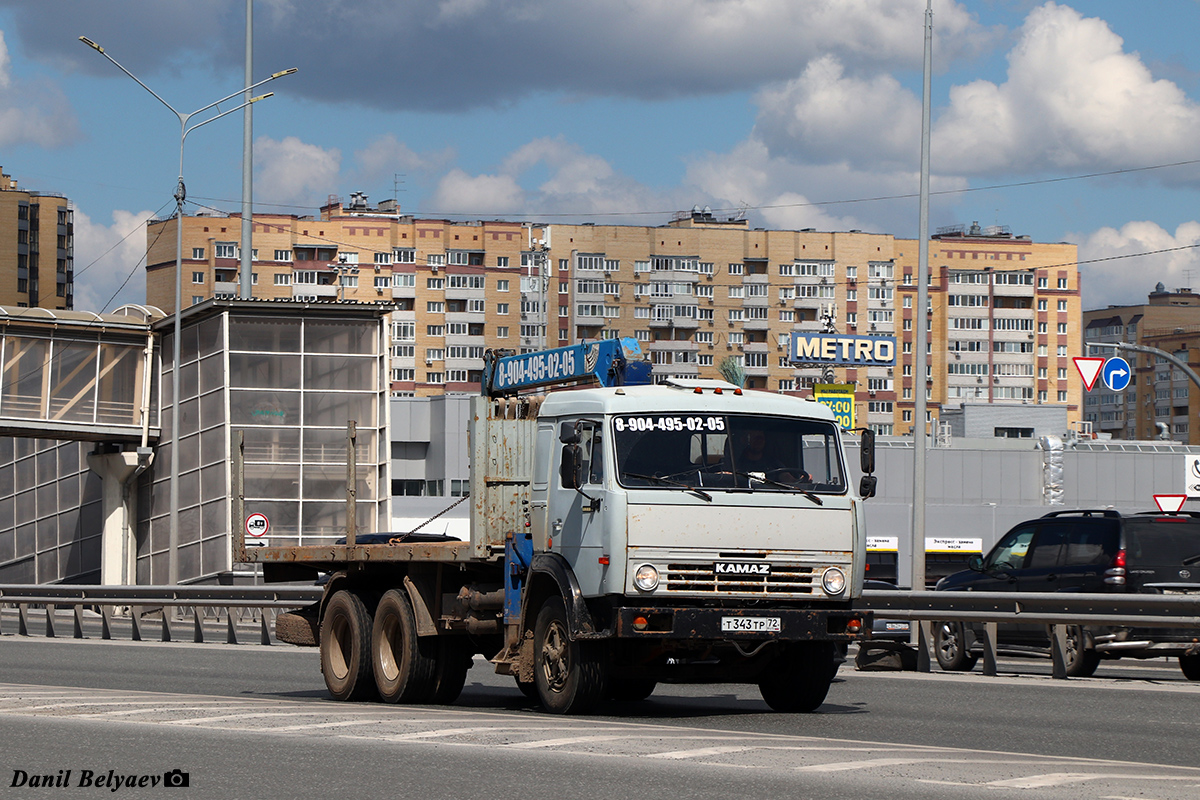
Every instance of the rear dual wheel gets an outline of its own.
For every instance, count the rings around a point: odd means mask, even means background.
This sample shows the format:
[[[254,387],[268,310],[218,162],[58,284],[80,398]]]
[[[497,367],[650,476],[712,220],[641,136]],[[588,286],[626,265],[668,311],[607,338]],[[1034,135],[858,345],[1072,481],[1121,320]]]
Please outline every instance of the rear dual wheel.
[[[359,596],[346,590],[340,590],[334,593],[327,606],[320,627],[320,652],[322,673],[330,694],[337,700],[365,700],[374,698],[376,689],[372,674],[371,644],[372,636],[372,615]]]
[[[436,639],[431,637],[419,638],[411,602],[403,591],[392,589],[385,593],[377,605],[372,634],[372,652],[375,680],[381,699],[389,703],[411,703],[430,702],[435,691],[438,665]]]

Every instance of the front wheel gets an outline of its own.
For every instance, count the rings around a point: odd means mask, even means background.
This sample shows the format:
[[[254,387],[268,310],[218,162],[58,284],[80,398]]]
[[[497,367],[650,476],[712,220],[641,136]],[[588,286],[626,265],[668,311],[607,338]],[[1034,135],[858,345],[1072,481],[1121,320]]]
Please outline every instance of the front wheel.
[[[1180,654],[1179,659],[1180,667],[1185,677],[1190,681],[1200,681],[1200,654]]]
[[[773,710],[788,713],[809,713],[815,711],[824,702],[838,666],[834,644],[830,642],[806,642],[789,645],[769,666],[759,683],[761,696]]]
[[[322,674],[330,694],[337,700],[358,700],[371,699],[376,691],[372,674],[371,645],[372,618],[361,598],[348,590],[338,590],[330,600],[320,626],[320,653]]]
[[[606,687],[606,678],[602,655],[592,642],[571,641],[564,603],[560,597],[552,597],[544,603],[537,616],[535,626],[535,682],[539,698],[547,711],[557,714],[584,714],[603,698]]]
[[[965,627],[962,623],[950,622],[942,622],[934,624],[934,647],[937,662],[942,669],[948,671],[970,671],[975,665],[977,661],[977,656],[972,655],[967,648]]]

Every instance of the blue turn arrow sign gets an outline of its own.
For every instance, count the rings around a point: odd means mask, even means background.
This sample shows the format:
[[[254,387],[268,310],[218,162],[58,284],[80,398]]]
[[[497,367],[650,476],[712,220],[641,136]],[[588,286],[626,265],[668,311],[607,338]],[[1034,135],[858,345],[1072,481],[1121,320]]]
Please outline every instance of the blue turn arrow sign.
[[[1128,386],[1131,380],[1131,371],[1128,362],[1121,357],[1115,356],[1108,358],[1102,369],[1102,376],[1105,384],[1111,391],[1122,391]]]

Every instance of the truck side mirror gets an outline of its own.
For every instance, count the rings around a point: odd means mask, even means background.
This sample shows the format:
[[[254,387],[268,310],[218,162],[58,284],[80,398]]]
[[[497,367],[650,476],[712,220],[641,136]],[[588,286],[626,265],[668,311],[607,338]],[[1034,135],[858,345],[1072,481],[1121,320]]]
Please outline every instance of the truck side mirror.
[[[581,438],[577,423],[573,422],[560,422],[559,437],[560,443],[565,444],[579,444]]]
[[[983,572],[983,560],[982,555],[976,554],[970,556],[967,563],[968,568],[973,571],[979,572]]]
[[[859,494],[863,499],[875,496],[877,483],[877,478],[872,475],[863,475],[860,481]]]
[[[582,449],[578,443],[567,443],[562,450],[562,458],[560,468],[560,481],[564,489],[578,490],[582,485],[582,476],[583,468]]]
[[[866,474],[874,473],[875,469],[875,439],[876,435],[874,431],[869,429],[864,429],[861,436],[860,453],[860,461],[861,471]]]

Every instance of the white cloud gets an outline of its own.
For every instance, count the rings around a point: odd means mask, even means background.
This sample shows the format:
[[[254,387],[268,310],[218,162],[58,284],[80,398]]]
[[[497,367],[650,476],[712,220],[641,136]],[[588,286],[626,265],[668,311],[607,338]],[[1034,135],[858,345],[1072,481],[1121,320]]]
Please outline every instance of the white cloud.
[[[11,62],[4,36],[4,32],[0,29],[0,89],[8,88],[11,82],[10,68]]]
[[[790,153],[809,161],[831,161],[846,160],[860,164],[913,164],[919,152],[921,101],[889,74],[878,74],[869,78],[846,76],[844,66],[837,58],[827,55],[810,62],[799,77],[781,86],[765,89],[756,96],[759,111],[755,132],[774,154]]]
[[[397,173],[411,173],[428,174],[444,168],[454,161],[456,153],[451,146],[438,151],[418,153],[389,133],[371,142],[367,147],[355,152],[355,158],[359,166],[360,180],[372,181],[385,178],[389,180]]]
[[[933,144],[938,169],[974,174],[1002,172],[1115,167],[1158,163],[1195,157],[1195,142],[1200,133],[1200,107],[1171,81],[1155,79],[1138,54],[1125,52],[1122,39],[1102,19],[1086,18],[1073,9],[1051,2],[1031,11],[1010,54],[1007,81],[999,85],[983,80],[950,89],[950,105],[936,125]]]
[[[47,148],[55,148],[75,141],[79,136],[78,121],[58,85],[44,79],[29,81],[15,80],[11,73],[11,61],[3,31],[0,31],[0,147],[13,147],[19,145],[32,145]]]
[[[456,167],[441,178],[430,202],[439,214],[504,215],[518,213],[525,207],[523,190],[512,175],[494,175],[484,174],[472,176]]]
[[[98,312],[109,311],[128,303],[145,303],[145,260],[146,246],[145,222],[155,216],[150,211],[132,212],[118,209],[112,213],[112,225],[93,222],[89,216],[77,207],[74,212],[75,273],[74,304],[75,309]]]
[[[335,193],[338,186],[341,154],[337,148],[325,149],[290,136],[279,141],[263,136],[256,139],[254,156],[255,170],[255,198],[257,202],[312,207],[322,205],[330,193]]]
[[[1200,229],[1200,222],[1193,221],[1180,224],[1172,234],[1153,221],[1132,221],[1119,228],[1105,227],[1088,234],[1068,234],[1068,240],[1079,242],[1079,258],[1081,262],[1160,250],[1172,251],[1150,255],[1080,264],[1083,280],[1083,300],[1085,309],[1099,308],[1113,304],[1127,304],[1143,302],[1159,281],[1169,289],[1185,286],[1195,286],[1200,277]]]

